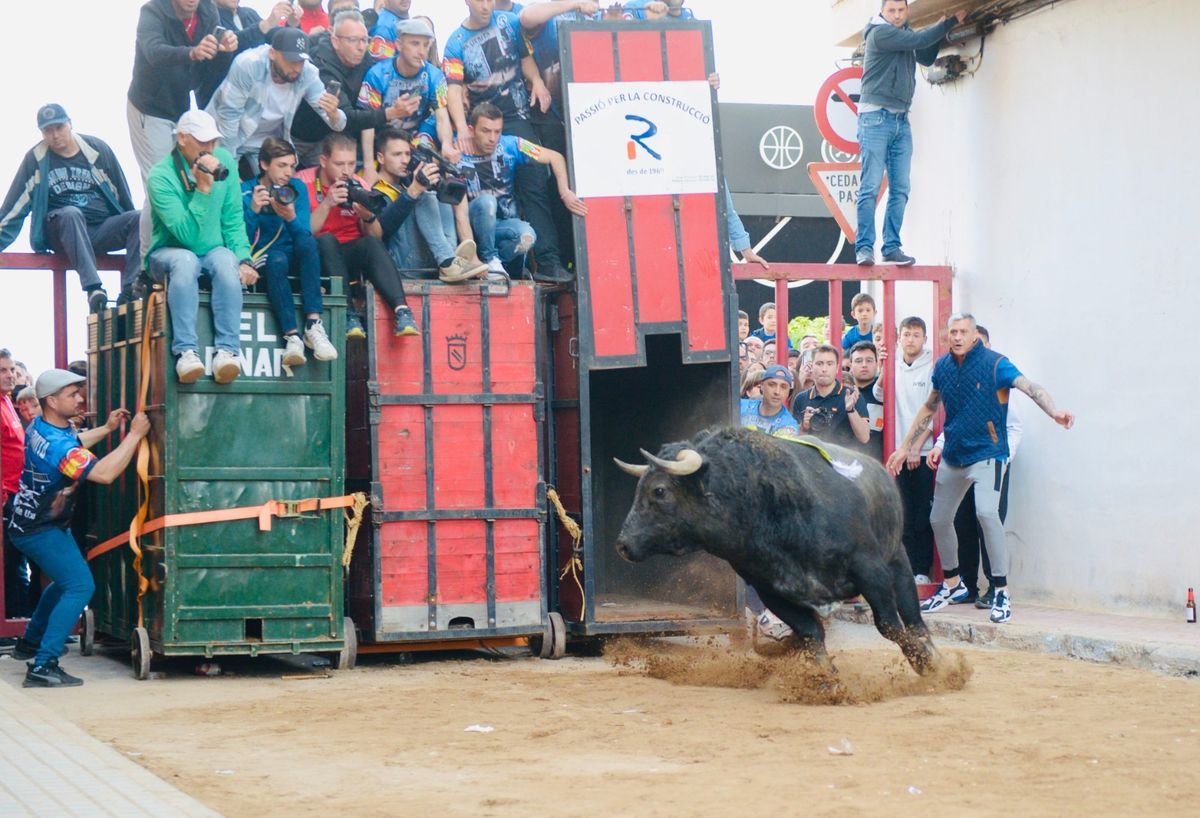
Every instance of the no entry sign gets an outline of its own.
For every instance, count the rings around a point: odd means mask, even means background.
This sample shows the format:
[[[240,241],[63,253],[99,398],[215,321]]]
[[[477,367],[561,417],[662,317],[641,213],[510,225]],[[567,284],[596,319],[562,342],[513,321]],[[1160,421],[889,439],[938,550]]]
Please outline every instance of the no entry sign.
[[[860,152],[857,136],[858,102],[861,90],[862,67],[850,67],[834,72],[820,87],[814,105],[814,115],[818,129],[830,145],[842,151],[856,155]]]

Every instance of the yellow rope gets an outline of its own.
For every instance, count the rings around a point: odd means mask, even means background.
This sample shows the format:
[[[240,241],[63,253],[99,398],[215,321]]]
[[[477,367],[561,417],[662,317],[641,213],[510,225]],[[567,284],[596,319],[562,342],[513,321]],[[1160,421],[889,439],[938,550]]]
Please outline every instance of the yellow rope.
[[[584,567],[580,556],[581,550],[582,531],[578,524],[569,516],[561,502],[557,491],[553,488],[547,488],[547,497],[555,508],[559,520],[573,540],[572,552],[567,565],[558,576],[560,581],[570,574],[578,587],[580,594],[580,610],[579,621],[583,621],[586,613],[585,592],[580,579]]]
[[[346,523],[346,535],[341,563],[344,569],[348,569],[350,565],[358,531],[362,521],[363,513],[369,504],[365,492],[357,492],[352,495],[354,499],[352,507],[344,512],[344,516]]]

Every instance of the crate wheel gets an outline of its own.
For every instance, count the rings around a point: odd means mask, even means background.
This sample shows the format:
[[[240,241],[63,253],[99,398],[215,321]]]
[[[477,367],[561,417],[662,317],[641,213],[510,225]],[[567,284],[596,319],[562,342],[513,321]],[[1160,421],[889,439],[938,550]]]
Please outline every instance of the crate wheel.
[[[559,612],[550,612],[547,617],[549,627],[551,631],[551,638],[546,640],[551,644],[548,653],[543,646],[543,655],[547,658],[558,660],[566,654],[566,623]]]
[[[80,653],[84,656],[90,656],[94,654],[95,638],[95,621],[94,612],[89,608],[83,612],[79,637]]]
[[[334,658],[334,669],[339,670],[347,670],[355,668],[357,657],[357,635],[353,620],[349,617],[344,617],[344,644],[342,649]]]
[[[152,653],[148,633],[144,627],[136,627],[131,636],[131,663],[135,678],[139,680],[145,680],[149,678]]]

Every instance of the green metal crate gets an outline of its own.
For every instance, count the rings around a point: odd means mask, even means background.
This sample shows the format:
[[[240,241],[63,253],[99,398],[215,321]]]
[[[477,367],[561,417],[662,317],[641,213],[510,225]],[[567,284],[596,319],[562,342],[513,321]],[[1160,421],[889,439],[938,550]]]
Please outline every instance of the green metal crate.
[[[256,518],[167,528],[142,536],[142,574],[152,583],[143,600],[145,633],[138,633],[137,584],[132,550],[124,544],[91,561],[97,588],[85,626],[85,645],[94,632],[132,642],[136,674],[148,673],[149,656],[331,652],[346,662],[345,633],[341,560],[344,535],[341,508],[273,518],[271,530],[262,531]],[[246,294],[241,317],[242,374],[231,384],[219,385],[207,375],[192,385],[180,384],[175,375],[164,293],[149,316],[153,326],[148,356],[151,381],[146,409],[152,421],[149,520],[172,514],[261,505],[272,500],[288,501],[343,495],[345,370],[344,355],[329,363],[310,359],[289,377],[281,368],[281,334],[265,295]],[[141,373],[145,300],[89,316],[89,411],[101,424],[114,407],[136,408]],[[138,506],[137,476],[133,464],[116,483],[88,485],[88,550],[127,530]],[[335,281],[332,295],[325,296],[323,321],[334,342],[344,337],[345,299]],[[212,359],[212,325],[208,293],[202,293],[197,322],[201,359]],[[119,442],[115,434],[96,449],[101,456]]]

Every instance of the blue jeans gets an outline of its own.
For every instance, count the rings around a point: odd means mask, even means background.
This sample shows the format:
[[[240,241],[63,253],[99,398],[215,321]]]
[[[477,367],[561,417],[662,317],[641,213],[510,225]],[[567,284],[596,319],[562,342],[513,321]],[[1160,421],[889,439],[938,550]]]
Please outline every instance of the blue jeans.
[[[201,258],[188,249],[165,247],[153,251],[149,258],[151,274],[157,279],[166,278],[168,303],[173,332],[172,353],[178,356],[188,350],[199,351],[196,330],[196,319],[199,302],[199,279],[202,274],[210,277],[212,290],[211,305],[214,327],[214,347],[235,354],[239,353],[239,327],[242,304],[242,288],[239,276],[239,261],[233,252],[224,247],[214,248]]]
[[[453,210],[450,205],[440,202],[434,192],[426,192],[417,201],[414,208],[413,217],[434,261],[439,265],[454,256],[457,243],[457,232]]]
[[[861,178],[857,201],[857,225],[855,250],[873,250],[875,242],[875,215],[878,192],[886,169],[888,179],[888,198],[883,227],[883,255],[901,249],[900,231],[910,190],[910,170],[913,146],[911,132],[907,113],[895,114],[885,110],[860,113],[858,119],[858,137],[860,144]]]
[[[294,271],[299,277],[303,315],[320,314],[322,310],[322,297],[320,287],[320,260],[315,239],[310,234],[293,236],[293,246],[291,251],[272,249],[267,251],[263,274],[270,303],[284,335],[298,331],[298,326],[289,274]]]
[[[531,225],[518,219],[497,219],[497,200],[492,194],[482,193],[469,204],[469,217],[476,242],[480,259],[485,262],[498,258],[503,262],[511,261],[518,255],[517,248],[522,236],[529,236],[527,246],[531,247],[536,240],[536,235]]]
[[[11,534],[11,543],[53,580],[43,591],[37,606],[25,630],[24,640],[40,645],[35,658],[35,665],[41,665],[62,655],[65,641],[95,592],[94,580],[76,542],[67,529],[51,528],[26,535]]]

